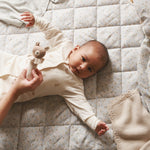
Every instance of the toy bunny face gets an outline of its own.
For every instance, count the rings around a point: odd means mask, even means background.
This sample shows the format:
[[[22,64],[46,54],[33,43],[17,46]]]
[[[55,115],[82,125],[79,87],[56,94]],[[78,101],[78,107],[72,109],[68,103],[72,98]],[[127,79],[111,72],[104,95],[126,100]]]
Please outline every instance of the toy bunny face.
[[[49,48],[49,47],[44,48],[40,47],[40,43],[38,42],[36,42],[36,44],[33,49],[33,55],[34,57],[39,59],[45,56],[46,52]]]

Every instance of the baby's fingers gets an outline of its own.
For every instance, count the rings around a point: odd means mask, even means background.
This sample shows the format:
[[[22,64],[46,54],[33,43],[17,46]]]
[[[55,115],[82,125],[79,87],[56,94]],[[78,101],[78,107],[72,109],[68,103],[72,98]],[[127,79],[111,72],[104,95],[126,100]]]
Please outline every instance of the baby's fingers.
[[[109,130],[109,128],[105,123],[104,128],[107,130],[105,131]]]
[[[106,123],[104,122],[101,123],[102,128],[105,128],[106,130],[110,130],[109,129]]]
[[[25,18],[21,18],[21,20],[27,21],[31,21],[33,19],[30,17],[23,17]]]
[[[29,23],[25,25],[27,26],[25,27],[29,27],[33,25],[32,23]]]
[[[98,133],[99,136],[103,135],[106,131],[105,129],[101,129]]]
[[[106,130],[109,130],[109,128],[110,127],[106,126]]]
[[[29,12],[24,12],[24,13],[20,15],[22,16],[30,16],[32,14]]]

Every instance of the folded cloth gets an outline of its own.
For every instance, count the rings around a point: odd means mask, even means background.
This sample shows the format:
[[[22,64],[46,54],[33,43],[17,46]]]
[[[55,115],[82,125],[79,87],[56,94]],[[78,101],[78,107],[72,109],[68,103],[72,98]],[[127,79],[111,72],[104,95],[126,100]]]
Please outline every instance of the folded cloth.
[[[148,142],[143,145],[140,149],[141,150],[150,150],[150,139]]]
[[[142,100],[146,102],[148,107],[148,101],[150,101],[150,39],[146,37],[145,38],[142,43],[141,45],[141,49],[140,54],[138,58],[137,66],[138,78],[138,88],[140,92],[140,93],[142,96]],[[150,112],[150,109],[149,110]]]
[[[142,96],[142,100],[147,104],[147,108],[148,106],[148,101],[150,101],[150,0],[134,0],[133,6],[134,4],[137,13],[141,21],[141,26],[143,30],[145,37],[141,45],[141,49],[137,64],[138,78],[138,87],[139,91]],[[149,109],[150,112],[150,108],[147,109]]]
[[[43,0],[39,1],[35,0],[15,0],[9,1],[11,0],[0,0],[0,21],[5,22],[3,23],[14,25],[20,27],[24,22],[19,19],[21,19],[20,14],[26,11],[29,11],[37,15],[43,15],[45,12],[47,8],[49,1],[50,0]]]
[[[117,144],[117,150],[150,150],[150,115],[143,105],[142,104],[138,90],[132,90],[127,93],[117,97],[112,102],[108,107],[108,111],[112,124],[114,135],[115,140]]]

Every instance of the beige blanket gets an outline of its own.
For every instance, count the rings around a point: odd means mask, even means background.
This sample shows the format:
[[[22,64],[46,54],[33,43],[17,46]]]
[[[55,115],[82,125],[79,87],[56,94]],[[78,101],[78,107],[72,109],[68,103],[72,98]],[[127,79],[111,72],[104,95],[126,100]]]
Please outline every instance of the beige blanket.
[[[109,105],[108,109],[110,118],[112,122],[113,129],[115,140],[117,144],[117,149],[120,150],[150,150],[150,115],[142,104],[141,101],[139,93],[137,90],[132,90],[125,94],[118,97]]]

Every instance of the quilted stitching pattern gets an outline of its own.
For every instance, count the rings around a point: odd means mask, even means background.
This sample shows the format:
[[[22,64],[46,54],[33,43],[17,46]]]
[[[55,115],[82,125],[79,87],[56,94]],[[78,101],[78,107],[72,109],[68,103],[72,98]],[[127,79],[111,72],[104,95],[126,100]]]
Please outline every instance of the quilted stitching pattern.
[[[70,111],[61,97],[55,96],[44,97],[20,104],[14,104],[14,105],[0,128],[0,149],[3,150],[42,150],[40,149],[49,150],[116,150],[116,146],[113,139],[113,134],[110,121],[107,112],[107,105],[114,97],[126,92],[127,90],[136,88],[137,84],[137,59],[140,49],[140,44],[144,37],[143,33],[139,24],[139,19],[134,9],[133,5],[130,4],[128,0],[67,0],[62,3],[50,3],[44,17],[60,28],[68,38],[74,42],[74,45],[80,45],[89,40],[96,39],[104,43],[108,48],[110,57],[110,61],[106,68],[94,76],[84,81],[85,87],[85,94],[97,116],[108,123],[110,129],[104,136],[99,137],[94,133],[75,116]],[[1,43],[0,50],[15,54],[22,55],[31,52],[33,46],[36,41],[40,41],[42,45],[48,45],[44,38],[44,34],[39,31],[35,28],[18,28],[0,23],[0,39]]]

